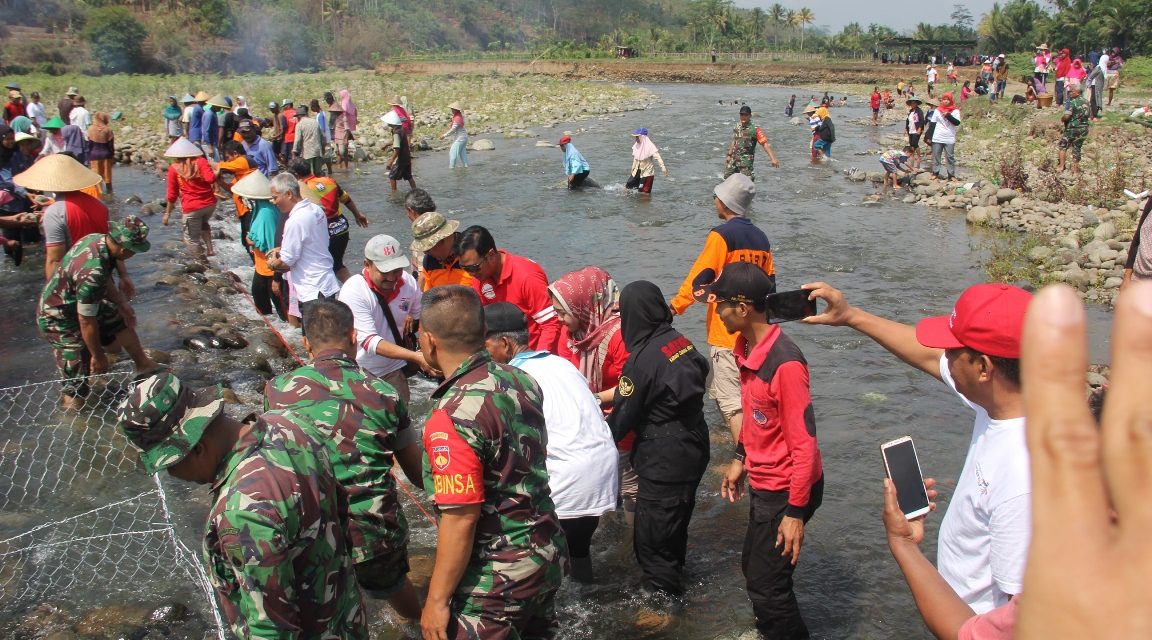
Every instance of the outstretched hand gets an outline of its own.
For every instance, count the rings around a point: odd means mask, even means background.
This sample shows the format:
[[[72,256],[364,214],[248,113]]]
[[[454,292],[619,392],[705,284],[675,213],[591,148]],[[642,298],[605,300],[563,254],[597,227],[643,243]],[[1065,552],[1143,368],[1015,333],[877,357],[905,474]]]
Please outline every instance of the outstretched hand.
[[[1112,380],[1099,428],[1083,398],[1087,365],[1086,314],[1076,292],[1063,284],[1045,288],[1032,301],[1025,320],[1022,349],[1022,387],[1031,462],[1033,529],[1016,637],[1024,640],[1090,638],[1152,638],[1152,607],[1148,599],[1152,562],[1146,538],[1152,524],[1152,508],[1147,499],[1152,457],[1152,405],[1147,400],[1147,382],[1152,376],[1152,283],[1136,282],[1118,297],[1112,335]]]

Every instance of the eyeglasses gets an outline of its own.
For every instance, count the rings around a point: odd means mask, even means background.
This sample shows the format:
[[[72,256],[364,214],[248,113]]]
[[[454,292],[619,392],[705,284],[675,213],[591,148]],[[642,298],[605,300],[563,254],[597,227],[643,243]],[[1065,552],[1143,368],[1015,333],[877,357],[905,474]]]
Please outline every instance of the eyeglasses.
[[[474,275],[479,273],[484,263],[489,257],[491,255],[491,251],[490,251],[481,257],[477,263],[469,265],[465,265],[461,264],[459,265],[461,269],[470,274]]]

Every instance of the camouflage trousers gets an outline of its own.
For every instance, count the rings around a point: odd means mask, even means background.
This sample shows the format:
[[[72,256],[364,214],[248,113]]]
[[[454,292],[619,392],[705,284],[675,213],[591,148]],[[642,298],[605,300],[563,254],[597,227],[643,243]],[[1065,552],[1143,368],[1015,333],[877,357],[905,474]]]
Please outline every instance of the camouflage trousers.
[[[723,177],[725,179],[737,173],[741,173],[747,176],[753,181],[755,181],[755,174],[752,162],[748,161],[748,162],[737,160],[737,161],[729,163],[726,166]]]
[[[473,593],[466,596],[454,596],[452,603],[453,619],[449,622],[448,637],[457,640],[549,640],[555,637],[558,627],[555,612],[555,596],[562,578],[563,570],[559,563],[554,563],[513,586],[514,593],[496,595],[481,593]]]
[[[86,379],[90,372],[90,364],[91,354],[84,342],[78,323],[48,315],[40,315],[37,320],[40,331],[53,347],[56,366],[61,376],[63,394],[73,397],[85,397],[89,391],[89,385]],[[99,328],[101,345],[111,344],[120,332],[128,328],[114,304],[101,303],[96,318]]]

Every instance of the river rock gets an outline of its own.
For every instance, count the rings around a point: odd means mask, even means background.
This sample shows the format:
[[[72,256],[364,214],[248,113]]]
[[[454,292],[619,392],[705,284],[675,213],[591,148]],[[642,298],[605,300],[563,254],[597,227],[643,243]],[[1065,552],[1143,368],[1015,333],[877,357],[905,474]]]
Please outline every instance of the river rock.
[[[1064,282],[1076,288],[1083,288],[1087,286],[1091,280],[1090,276],[1076,263],[1071,263],[1065,271],[1058,272],[1054,275]]]
[[[558,146],[548,141],[541,140],[535,143],[535,147],[541,147],[550,148]]]
[[[137,605],[131,605],[123,604],[94,609],[85,614],[73,628],[78,634],[85,635],[107,637],[112,630],[120,631],[127,627],[132,628],[142,628],[151,612],[149,608]]]
[[[240,335],[229,332],[217,334],[216,336],[226,348],[233,349],[242,349],[248,346],[248,341]]]
[[[290,354],[288,348],[285,344],[276,334],[271,331],[263,331],[259,333],[260,341],[274,353],[278,357],[286,357]]]
[[[145,352],[151,360],[159,364],[171,364],[171,354],[168,352],[153,348],[145,348]]]
[[[190,262],[187,262],[182,265],[182,269],[184,273],[193,274],[203,274],[207,269],[205,264],[195,261]]]
[[[1122,282],[1122,277],[1108,277],[1105,281],[1103,285],[1105,289],[1117,289],[1121,286]]]
[[[918,199],[916,195],[911,194],[904,197],[901,201],[907,204],[912,204],[916,203]]]
[[[1003,203],[1011,201],[1019,195],[1015,190],[1008,188],[1002,188],[997,191],[996,196],[999,203]]]
[[[1097,226],[1093,233],[1094,238],[1098,240],[1106,240],[1114,238],[1117,234],[1116,226],[1110,221],[1106,221]]]
[[[985,208],[981,206],[975,207],[967,212],[966,219],[969,224],[985,224],[989,218],[988,214]]]
[[[204,336],[195,336],[185,339],[184,344],[189,350],[196,351],[207,351],[214,348],[213,341],[219,341],[213,336]]]
[[[1051,248],[1044,246],[1037,246],[1030,251],[1028,256],[1031,261],[1038,263],[1042,263],[1049,259],[1053,255],[1053,251]]]
[[[479,139],[471,144],[471,150],[476,151],[491,151],[495,150],[495,145],[490,139]]]
[[[44,636],[53,629],[57,629],[70,624],[69,614],[58,607],[48,604],[41,604],[19,623],[16,634],[39,637]]]

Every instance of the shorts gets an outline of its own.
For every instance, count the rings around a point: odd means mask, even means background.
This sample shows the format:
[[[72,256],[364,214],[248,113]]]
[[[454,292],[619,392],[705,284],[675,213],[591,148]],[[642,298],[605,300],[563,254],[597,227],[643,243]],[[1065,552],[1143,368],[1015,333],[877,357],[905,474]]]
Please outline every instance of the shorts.
[[[712,374],[712,380],[709,389],[709,395],[716,403],[721,414],[726,420],[742,412],[742,405],[740,387],[740,375],[732,350],[726,348],[713,346],[711,350]]]
[[[388,172],[388,179],[397,181],[402,180],[412,180],[412,168],[410,163],[402,165],[398,163]]]
[[[908,144],[915,149],[919,147],[921,137],[921,133],[914,134],[908,133]]]
[[[879,107],[874,107],[873,106],[872,111],[874,114],[878,114],[880,110]]]
[[[894,164],[882,161],[881,162],[882,167],[885,171],[886,175],[892,175],[898,173],[898,168]]]
[[[410,568],[406,548],[367,560],[354,566],[358,584],[367,596],[377,599],[386,599],[397,593],[404,588],[406,578]]]
[[[90,372],[90,364],[91,354],[83,340],[79,327],[74,330],[60,331],[41,318],[39,322],[40,330],[53,348],[55,363],[60,374],[64,394],[73,397],[86,397],[90,389],[87,377]],[[111,344],[119,333],[125,330],[127,326],[115,305],[108,303],[101,303],[96,317],[102,346]]]
[[[1081,160],[1082,154],[1082,148],[1086,140],[1086,135],[1078,135],[1070,136],[1064,133],[1061,137],[1058,143],[1058,149],[1065,150],[1072,149],[1073,157],[1078,163]]]

